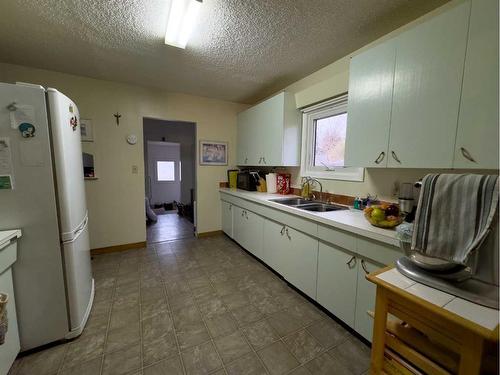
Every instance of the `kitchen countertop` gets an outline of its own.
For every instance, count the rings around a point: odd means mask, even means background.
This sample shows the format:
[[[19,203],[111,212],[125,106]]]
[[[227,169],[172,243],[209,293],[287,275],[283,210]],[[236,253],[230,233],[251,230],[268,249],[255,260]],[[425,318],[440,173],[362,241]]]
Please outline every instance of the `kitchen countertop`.
[[[10,239],[17,238],[21,237],[21,230],[19,229],[14,229],[16,230],[12,230],[0,231],[0,249],[2,249],[6,244],[10,243]]]
[[[376,277],[392,285],[446,310],[489,330],[493,330],[497,329],[499,322],[498,310],[486,307],[480,305],[460,298],[431,287],[416,282],[401,274],[395,267],[385,272],[378,274]]]
[[[252,191],[247,191],[238,189],[220,188],[219,191],[226,194],[267,206],[325,225],[351,232],[361,236],[365,237],[391,245],[399,247],[399,241],[396,237],[396,231],[393,229],[378,228],[370,224],[365,218],[362,211],[353,209],[324,212],[315,212],[307,211],[270,201],[273,199],[282,199],[298,197],[294,195],[287,195],[264,193]]]

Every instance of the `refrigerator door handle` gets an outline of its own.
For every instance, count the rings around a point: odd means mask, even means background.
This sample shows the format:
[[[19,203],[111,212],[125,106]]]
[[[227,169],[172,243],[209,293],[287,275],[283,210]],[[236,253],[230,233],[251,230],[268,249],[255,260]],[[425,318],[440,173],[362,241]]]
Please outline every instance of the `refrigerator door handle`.
[[[62,238],[61,239],[63,243],[65,243],[74,242],[85,229],[87,227],[88,221],[88,212],[87,212],[83,220],[80,224],[73,232],[67,233],[62,234]]]

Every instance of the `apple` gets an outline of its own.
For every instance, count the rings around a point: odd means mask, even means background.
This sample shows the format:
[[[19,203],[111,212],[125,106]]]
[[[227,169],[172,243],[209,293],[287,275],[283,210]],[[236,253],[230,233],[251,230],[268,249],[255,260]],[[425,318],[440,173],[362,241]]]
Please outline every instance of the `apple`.
[[[371,213],[371,218],[375,220],[376,221],[381,221],[385,219],[385,211],[380,208],[374,208]]]

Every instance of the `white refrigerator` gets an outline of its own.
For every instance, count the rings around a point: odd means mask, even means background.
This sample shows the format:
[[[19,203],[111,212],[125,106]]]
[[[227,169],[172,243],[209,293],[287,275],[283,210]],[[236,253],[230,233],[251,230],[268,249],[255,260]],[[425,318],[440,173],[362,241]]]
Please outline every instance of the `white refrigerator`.
[[[78,108],[68,97],[54,89],[28,84],[10,84],[0,83],[0,230],[19,228],[24,232],[18,244],[18,259],[13,268],[14,288],[22,351],[63,339],[76,337],[81,334],[91,310],[94,293],[94,283],[91,271],[87,212],[84,183],[79,116]]]

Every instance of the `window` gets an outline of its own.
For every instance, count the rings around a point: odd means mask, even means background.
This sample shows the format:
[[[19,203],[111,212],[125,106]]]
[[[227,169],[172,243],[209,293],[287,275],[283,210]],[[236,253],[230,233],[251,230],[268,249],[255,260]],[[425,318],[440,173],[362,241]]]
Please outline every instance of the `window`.
[[[303,109],[303,123],[301,175],[325,179],[334,179],[356,181],[363,181],[364,175],[364,169],[355,167],[346,167],[344,161],[345,147],[347,127],[347,94],[340,97]]]
[[[174,161],[157,161],[157,181],[162,182],[171,181],[175,181],[175,165]]]

